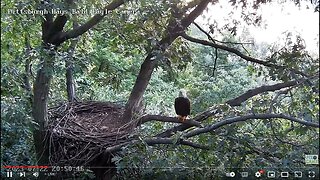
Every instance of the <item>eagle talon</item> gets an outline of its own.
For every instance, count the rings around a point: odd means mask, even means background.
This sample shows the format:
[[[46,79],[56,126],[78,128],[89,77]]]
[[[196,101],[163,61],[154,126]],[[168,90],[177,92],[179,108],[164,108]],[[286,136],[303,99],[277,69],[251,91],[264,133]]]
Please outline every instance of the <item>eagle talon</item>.
[[[182,117],[182,122],[185,122],[187,117]]]
[[[179,121],[184,122],[186,121],[187,117],[178,115],[177,117]]]

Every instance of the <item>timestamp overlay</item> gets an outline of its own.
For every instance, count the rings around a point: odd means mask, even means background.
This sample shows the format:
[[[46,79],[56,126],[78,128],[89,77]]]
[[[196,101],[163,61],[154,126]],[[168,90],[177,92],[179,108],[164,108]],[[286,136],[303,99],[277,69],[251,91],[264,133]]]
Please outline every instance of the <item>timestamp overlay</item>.
[[[2,168],[8,171],[13,171],[18,172],[23,171],[27,171],[31,172],[36,171],[45,172],[49,170],[50,168],[50,166],[45,166],[29,165],[16,166],[14,165],[6,165],[8,166],[3,166]]]

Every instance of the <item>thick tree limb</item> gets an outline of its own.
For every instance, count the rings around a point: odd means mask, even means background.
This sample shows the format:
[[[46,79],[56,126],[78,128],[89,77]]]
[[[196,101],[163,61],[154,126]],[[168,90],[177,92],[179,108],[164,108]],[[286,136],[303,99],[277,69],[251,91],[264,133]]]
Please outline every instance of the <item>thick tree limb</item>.
[[[182,11],[185,12],[190,9],[193,8],[198,5],[199,1],[200,0],[192,0],[194,1],[189,1],[191,2],[187,3],[188,4],[184,6],[183,8],[182,6]]]
[[[216,48],[230,52],[240,57],[245,60],[262,65],[273,68],[280,69],[287,69],[297,74],[299,74],[303,76],[308,77],[308,75],[304,73],[294,69],[288,69],[287,67],[279,65],[273,64],[269,62],[254,58],[244,54],[238,50],[234,48],[223,45],[218,44],[214,43],[204,40],[194,38],[184,33],[182,33],[181,36],[187,40],[191,41],[192,42],[197,43],[208,46]]]
[[[263,86],[253,89],[248,90],[248,91],[240,96],[235,98],[228,101],[227,102],[229,105],[234,106],[240,106],[241,104],[241,103],[254,96],[260,94],[264,92],[280,90],[280,89],[293,86],[297,84],[299,82],[297,81],[288,81],[290,82],[278,83],[273,85],[269,85]]]
[[[87,31],[101,21],[106,14],[108,14],[105,12],[113,10],[117,8],[121,5],[124,4],[124,0],[114,0],[103,9],[105,10],[104,12],[101,16],[101,14],[97,14],[94,16],[88,21],[84,24],[71,30],[71,31],[66,32],[65,35],[64,39],[66,40],[68,39],[75,38],[81,35]]]
[[[168,24],[167,31],[166,35],[162,39],[159,44],[160,44],[160,50],[164,51],[182,32],[184,32],[187,27],[204,11],[208,4],[209,4],[210,0],[202,0],[202,1],[198,3],[198,4],[191,13],[187,15],[179,22],[175,21]]]
[[[306,121],[282,114],[251,114],[253,115],[248,115],[244,116],[236,117],[229,118],[218,122],[212,125],[206,127],[193,130],[185,134],[184,137],[189,138],[200,134],[209,132],[219,128],[225,125],[234,123],[248,120],[253,119],[272,119],[276,118],[281,119],[286,119],[295,122],[299,123],[306,126],[319,128],[319,124],[311,122]]]
[[[279,90],[284,88],[291,87],[295,86],[304,82],[310,82],[310,79],[317,77],[319,76],[317,75],[315,76],[311,76],[311,77],[307,79],[302,79],[279,83],[272,85],[264,85],[260,87],[248,90],[248,91],[241,95],[233,99],[227,101],[226,103],[227,103],[232,106],[240,106],[242,102],[243,102],[252,97],[262,93],[267,92]]]
[[[92,18],[82,25],[80,26],[75,27],[71,30],[66,32],[62,31],[67,21],[68,20],[66,15],[58,15],[54,21],[53,20],[52,21],[53,17],[52,15],[48,16],[47,15],[43,22],[42,25],[42,31],[43,33],[42,38],[45,43],[52,44],[56,46],[58,46],[67,40],[73,38],[75,38],[81,35],[86,32],[94,26],[100,22],[107,13],[109,11],[113,10],[117,8],[121,5],[124,4],[124,0],[114,0],[103,9],[103,13],[94,15]]]
[[[76,38],[71,40],[71,43],[68,49],[68,55],[66,59],[65,58],[66,76],[66,86],[68,101],[70,102],[74,102],[75,99],[76,101],[76,87],[74,78],[73,74],[74,68],[74,58],[73,58],[77,43],[78,43],[78,38]],[[75,21],[77,20],[73,20],[73,26],[75,29],[78,25],[79,24]]]
[[[201,13],[202,15],[203,10],[206,8],[210,1],[211,0],[202,0],[197,6],[186,18],[182,19],[182,26],[185,28],[189,26]]]
[[[66,15],[58,15],[55,19],[50,28],[49,36],[56,32],[62,31],[68,19]]]
[[[191,120],[186,120],[185,122],[181,122],[178,118],[174,117],[169,117],[158,115],[148,115],[141,117],[139,120],[138,126],[139,125],[140,125],[147,122],[152,121],[170,122],[176,123],[180,123],[187,124],[191,126],[193,126],[202,127],[200,123],[196,121],[189,119]]]

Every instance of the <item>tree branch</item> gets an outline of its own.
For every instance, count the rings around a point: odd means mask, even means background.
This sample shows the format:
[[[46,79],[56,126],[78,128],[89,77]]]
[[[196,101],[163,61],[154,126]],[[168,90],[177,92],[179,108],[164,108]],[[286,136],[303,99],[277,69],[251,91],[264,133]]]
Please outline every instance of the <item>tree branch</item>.
[[[198,43],[203,45],[212,47],[227,51],[232,53],[238,56],[247,61],[263,65],[269,67],[279,69],[288,69],[288,68],[284,66],[273,64],[266,61],[260,60],[246,55],[242,53],[238,50],[234,48],[223,45],[218,44],[214,43],[204,40],[194,38],[184,33],[183,33],[179,36],[181,36],[187,40],[192,41],[190,42]],[[291,71],[297,74],[299,74],[303,76],[308,77],[308,75],[304,73],[294,69],[289,69]]]
[[[202,0],[197,6],[186,18],[182,19],[181,23],[184,28],[188,27],[203,11],[207,6],[209,4],[210,0]]]
[[[143,95],[148,84],[156,64],[156,60],[154,58],[155,54],[160,52],[164,52],[180,34],[182,30],[183,31],[200,15],[207,6],[210,0],[202,0],[198,5],[191,13],[181,20],[181,25],[176,22],[173,24],[173,28],[171,28],[170,22],[167,28],[167,32],[166,33],[159,43],[158,47],[154,48],[147,56],[142,64],[138,75],[135,83],[130,94],[128,101],[126,104],[125,111],[122,118],[122,122],[127,122],[132,120],[133,113],[137,110],[140,103]]]
[[[264,92],[280,90],[280,89],[293,86],[297,84],[299,82],[295,81],[288,81],[290,82],[278,83],[273,85],[269,85],[265,86],[266,85],[257,88],[248,90],[247,92],[243,94],[238,97],[235,98],[228,101],[227,102],[229,105],[234,106],[240,106],[241,104],[241,103],[254,96],[260,94]]]
[[[251,42],[226,42],[217,40],[213,38],[212,37],[212,36],[199,25],[195,22],[192,23],[202,32],[207,35],[208,39],[212,41],[213,43],[217,42],[227,44],[238,44],[243,46],[245,44],[254,44]]]
[[[30,78],[29,78],[31,74],[31,61],[30,54],[32,49],[31,46],[30,42],[30,38],[28,34],[26,34],[25,39],[25,57],[26,55],[25,60],[26,58],[25,63],[25,73],[23,77],[24,81],[24,85],[23,86],[27,91],[27,92],[32,94],[32,93],[31,89],[32,90],[30,82]],[[31,101],[32,103],[32,100]]]
[[[109,147],[105,149],[105,153],[111,153],[120,151],[122,147],[123,147],[129,144],[134,144],[138,142],[138,140],[134,140],[132,141],[126,142],[113,146]]]
[[[74,78],[73,74],[74,68],[74,53],[79,39],[77,38],[71,40],[71,43],[68,49],[68,55],[66,59],[65,58],[66,75],[65,73],[66,79],[66,86],[68,101],[70,102],[74,102],[76,99],[76,87]],[[73,21],[73,26],[75,29],[78,25],[77,21],[75,18]]]
[[[50,31],[48,36],[50,36],[55,33],[58,32],[62,31],[67,21],[68,20],[66,15],[58,15],[55,19],[50,28]]]
[[[101,14],[97,14],[94,16],[84,24],[75,28],[70,31],[66,32],[63,39],[65,40],[77,37],[81,35],[87,31],[101,21],[103,18],[107,13],[109,11],[113,10],[117,8],[121,5],[124,4],[124,0],[114,0],[104,8],[104,12],[101,16]]]
[[[316,76],[311,76],[310,78],[306,79],[302,79],[294,80],[286,82],[279,83],[272,85],[264,85],[260,87],[248,90],[248,91],[241,95],[233,99],[227,101],[226,103],[227,103],[232,106],[240,106],[242,102],[243,102],[252,97],[259,94],[270,91],[274,91],[289,87],[293,87],[294,86],[302,83],[308,81],[313,78],[318,77],[318,75]]]
[[[215,39],[213,39],[211,35],[198,25],[197,23],[193,22],[194,25],[202,32],[207,35],[207,38],[213,42],[214,43],[215,43]]]
[[[193,1],[188,2],[190,3],[186,3],[188,4],[182,7],[182,11],[185,12],[192,8],[194,8],[197,4],[198,6],[199,1],[197,0],[193,0]]]
[[[307,80],[308,79],[301,79],[299,80],[286,82],[284,83],[280,83],[273,85],[267,86],[263,86],[249,90],[245,93],[237,97],[226,102],[228,104],[231,106],[237,106],[241,104],[243,102],[252,97],[261,93],[269,91],[273,91],[288,87],[291,87],[298,84],[299,82],[303,82]],[[172,136],[175,132],[179,131],[183,131],[191,127],[193,127],[187,124],[183,124],[168,129],[165,131],[156,135],[156,137],[168,137]],[[213,107],[208,110],[205,111],[194,118],[191,120],[195,121],[200,122],[216,114],[217,113],[221,112],[221,109],[217,107]],[[310,78],[319,77],[317,76],[312,76],[314,77],[310,77]]]
[[[314,127],[319,128],[319,124],[311,122],[306,121],[282,114],[253,114],[251,115],[242,116],[238,117],[234,117],[223,120],[212,125],[206,127],[193,130],[185,134],[184,137],[189,138],[200,134],[209,132],[219,128],[225,125],[234,123],[248,120],[253,119],[271,119],[276,118],[285,119],[302,124],[306,126]]]
[[[191,127],[193,126],[202,127],[200,123],[191,119],[189,120],[184,121],[186,122],[181,122],[178,118],[174,117],[169,117],[158,115],[148,115],[141,117],[139,120],[138,126],[145,123],[150,121],[154,121],[155,119],[155,121],[166,122],[181,123],[190,125]]]
[[[178,21],[174,20],[174,21],[169,23],[167,29],[167,33],[164,37],[160,42],[160,49],[164,50],[183,32],[184,32],[187,27],[202,13],[207,6],[209,4],[210,0],[202,0],[195,8],[192,12],[184,17],[181,21],[182,22]]]
[[[203,149],[207,150],[210,149],[206,146],[205,146],[188,141],[180,139],[177,142],[175,139],[171,138],[154,138],[150,139],[146,139],[145,142],[149,145],[151,146],[157,144],[175,144],[180,145],[178,144],[185,145],[195,148]]]
[[[169,144],[184,145],[199,149],[208,150],[209,148],[210,147],[206,146],[188,141],[180,139],[178,140],[176,140],[172,138],[150,138],[152,139],[148,139],[144,140],[147,145],[152,146],[158,144]],[[133,140],[126,142],[113,146],[106,148],[105,151],[107,153],[113,153],[121,150],[121,148],[127,145],[132,144],[136,144],[140,142],[142,142],[138,140]]]
[[[277,153],[272,153],[257,146],[253,145],[251,145],[251,143],[247,141],[246,142],[248,143],[244,143],[241,145],[243,145],[251,150],[251,153],[255,153],[261,156],[266,159],[275,163],[279,163],[281,158],[280,158],[275,155]]]
[[[196,122],[200,122],[212,116],[213,116],[218,113],[221,112],[221,109],[216,107],[212,107],[214,108],[210,108],[210,109],[199,114],[191,120]],[[170,128],[163,132],[156,135],[156,137],[168,137],[172,136],[175,132],[180,131],[186,130],[187,129],[193,126],[189,124],[183,124],[181,125],[180,125]]]

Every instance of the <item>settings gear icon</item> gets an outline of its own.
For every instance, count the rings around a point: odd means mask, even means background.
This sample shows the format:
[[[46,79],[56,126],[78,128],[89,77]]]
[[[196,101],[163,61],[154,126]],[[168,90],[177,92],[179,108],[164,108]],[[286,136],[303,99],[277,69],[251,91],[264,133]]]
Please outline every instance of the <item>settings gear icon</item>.
[[[255,173],[256,178],[257,177],[261,177],[261,173],[259,171]]]

